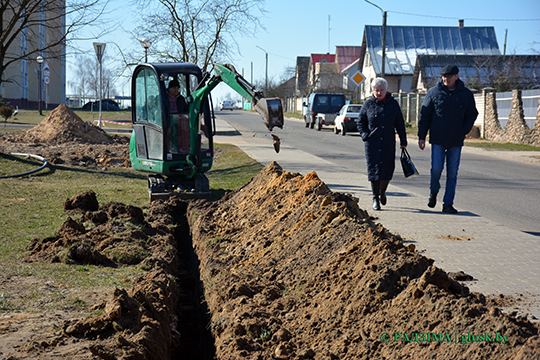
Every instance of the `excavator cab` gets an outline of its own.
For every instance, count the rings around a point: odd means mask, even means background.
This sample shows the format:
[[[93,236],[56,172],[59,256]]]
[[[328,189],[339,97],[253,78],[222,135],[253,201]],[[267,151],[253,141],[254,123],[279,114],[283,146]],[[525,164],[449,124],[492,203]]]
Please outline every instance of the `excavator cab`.
[[[214,75],[207,73],[203,75],[201,70],[197,65],[186,63],[171,63],[149,64],[145,63],[137,66],[132,76],[132,118],[133,132],[130,141],[130,160],[134,169],[150,173],[148,177],[148,188],[151,200],[169,197],[175,195],[185,198],[210,198],[209,182],[204,173],[211,169],[213,161],[213,138],[215,129],[210,93],[222,80],[240,94],[252,102],[269,130],[276,126],[282,128],[283,124],[283,111],[280,99],[266,99],[229,64],[214,64]]]
[[[133,168],[154,174],[149,176],[149,188],[151,199],[167,197],[173,192],[189,193],[192,197],[206,197],[208,193],[205,177],[198,176],[211,168],[213,159],[213,126],[208,96],[201,103],[202,111],[193,108],[193,118],[190,118],[190,107],[191,95],[202,79],[202,72],[198,66],[186,63],[175,63],[173,64],[141,64],[134,69],[132,85],[132,112],[133,134],[130,145],[130,158]],[[182,182],[175,184],[175,190],[165,188],[165,180],[170,178]],[[194,191],[197,187],[200,191]]]

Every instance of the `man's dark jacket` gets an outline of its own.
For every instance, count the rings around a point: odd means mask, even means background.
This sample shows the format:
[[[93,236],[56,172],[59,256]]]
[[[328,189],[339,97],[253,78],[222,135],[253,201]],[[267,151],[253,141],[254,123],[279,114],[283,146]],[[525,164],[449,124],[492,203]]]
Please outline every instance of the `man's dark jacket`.
[[[446,148],[458,146],[463,146],[465,137],[471,130],[478,114],[475,104],[474,96],[470,90],[465,87],[464,82],[457,78],[455,89],[451,91],[439,80],[436,86],[429,89],[423,103],[418,131],[418,136],[420,140],[425,140],[429,129],[430,135],[429,143],[443,146]]]
[[[387,92],[385,100],[381,101],[376,99],[372,96],[367,99],[362,106],[359,117],[356,121],[357,127],[364,142],[368,174],[368,180],[372,181],[391,180],[395,167],[395,152],[396,142],[395,135],[397,130],[400,140],[400,145],[407,146],[407,141],[404,121],[400,107],[396,100]]]

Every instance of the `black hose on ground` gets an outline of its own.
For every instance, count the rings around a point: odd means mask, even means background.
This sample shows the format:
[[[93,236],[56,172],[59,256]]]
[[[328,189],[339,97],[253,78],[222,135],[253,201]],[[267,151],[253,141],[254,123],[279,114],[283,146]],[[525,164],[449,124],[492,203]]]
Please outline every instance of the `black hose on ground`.
[[[39,160],[43,162],[43,165],[38,168],[24,173],[12,175],[0,176],[0,179],[5,178],[12,178],[25,176],[39,171],[45,168],[48,164],[47,160],[44,158],[38,155],[22,153],[11,153],[11,155],[17,156],[21,156],[32,157]]]

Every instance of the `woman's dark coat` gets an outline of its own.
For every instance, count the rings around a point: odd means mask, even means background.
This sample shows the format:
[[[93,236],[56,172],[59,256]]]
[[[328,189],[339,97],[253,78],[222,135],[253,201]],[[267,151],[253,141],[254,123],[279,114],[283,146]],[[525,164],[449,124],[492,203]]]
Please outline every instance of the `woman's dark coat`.
[[[395,166],[395,134],[397,130],[399,137],[401,146],[407,146],[407,141],[404,120],[398,103],[388,92],[386,98],[380,102],[372,96],[365,101],[360,112],[359,117],[356,121],[359,132],[365,144],[365,154],[367,162],[368,176],[369,181],[391,180],[392,178]]]

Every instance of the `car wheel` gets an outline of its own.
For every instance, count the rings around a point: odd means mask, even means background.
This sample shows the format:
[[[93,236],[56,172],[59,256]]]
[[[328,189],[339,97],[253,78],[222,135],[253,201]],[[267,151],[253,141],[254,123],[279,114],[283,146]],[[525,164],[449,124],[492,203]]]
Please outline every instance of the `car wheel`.
[[[341,132],[342,136],[345,136],[346,135],[346,131],[344,127]]]
[[[336,125],[335,127],[334,125],[334,132],[336,135],[339,134],[339,130]]]
[[[321,131],[322,127],[322,125],[319,121],[317,124],[317,131]]]
[[[310,128],[313,129],[315,124],[316,123],[312,122],[310,124]]]

